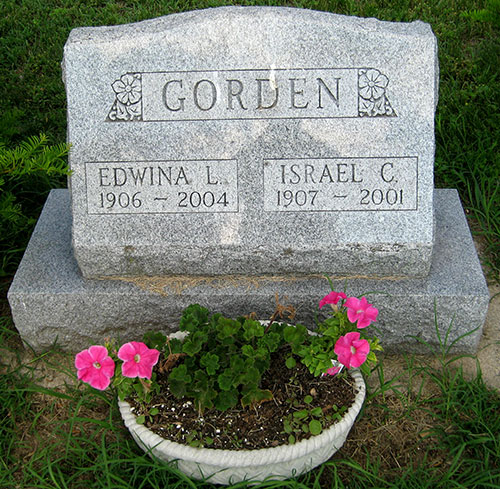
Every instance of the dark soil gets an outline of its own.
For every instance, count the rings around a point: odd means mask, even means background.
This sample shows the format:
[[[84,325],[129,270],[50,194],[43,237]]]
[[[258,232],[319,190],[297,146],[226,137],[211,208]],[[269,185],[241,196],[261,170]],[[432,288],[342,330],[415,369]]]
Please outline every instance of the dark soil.
[[[231,449],[235,450],[269,448],[289,443],[290,433],[284,433],[284,418],[295,420],[293,436],[296,442],[311,437],[311,433],[303,431],[303,425],[313,419],[312,414],[300,421],[293,417],[293,412],[305,410],[309,413],[314,407],[321,407],[323,415],[314,418],[321,421],[324,430],[336,422],[340,415],[335,413],[343,412],[351,406],[355,397],[354,382],[349,375],[343,373],[339,375],[315,377],[299,361],[293,369],[286,368],[285,362],[288,352],[278,352],[272,357],[271,367],[263,376],[261,387],[270,390],[273,394],[273,400],[246,409],[239,406],[223,412],[214,409],[206,410],[201,417],[192,403],[186,399],[176,399],[169,391],[166,376],[158,374],[157,380],[161,385],[161,394],[155,396],[147,410],[142,409],[133,399],[128,399],[137,415],[146,414],[149,409],[156,408],[161,412],[154,416],[146,416],[145,426],[164,438],[180,443],[217,449]],[[313,398],[309,403],[304,402],[307,395]]]

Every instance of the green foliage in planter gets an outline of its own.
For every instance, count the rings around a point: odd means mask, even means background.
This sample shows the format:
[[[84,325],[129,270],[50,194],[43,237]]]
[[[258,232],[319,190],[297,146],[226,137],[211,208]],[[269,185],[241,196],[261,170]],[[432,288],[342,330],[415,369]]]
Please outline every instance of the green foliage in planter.
[[[5,142],[0,141],[0,247],[2,251],[0,257],[0,277],[13,273],[23,253],[39,214],[41,208],[50,189],[61,184],[62,178],[67,176],[69,172],[65,158],[69,148],[68,144],[49,145],[47,136],[42,135],[29,138],[13,148],[8,148]]]
[[[339,338],[347,333],[357,331],[356,325],[350,322],[344,311],[333,315],[321,322],[317,323],[316,335],[309,335],[307,328],[301,325],[291,326],[286,326],[284,330],[284,339],[292,348],[292,353],[298,356],[303,364],[307,366],[309,370],[314,376],[318,376],[327,371],[332,365],[332,359],[337,358],[334,349]],[[377,363],[375,351],[382,351],[378,338],[366,338],[370,346],[370,351],[367,356],[366,360],[360,367],[362,371],[365,375],[369,375],[372,367]],[[286,361],[289,368],[293,367],[293,358]]]
[[[260,388],[261,377],[270,365],[271,354],[284,344],[283,332],[286,326],[279,323],[273,323],[267,328],[258,321],[244,317],[233,319],[226,318],[219,313],[211,314],[205,307],[195,304],[188,307],[184,312],[180,322],[180,330],[188,333],[184,341],[170,340],[169,345],[171,355],[183,355],[183,362],[172,369],[168,379],[171,392],[178,398],[186,396],[194,400],[199,411],[214,407],[223,411],[235,406],[239,401],[244,408],[272,398],[272,392]]]
[[[289,434],[289,443],[291,444],[295,443],[295,435],[299,432],[310,433],[313,435],[319,435],[322,431],[323,428],[320,420],[323,416],[323,412],[321,407],[316,407],[314,408],[304,409],[291,412],[284,420],[283,425],[285,433]],[[312,396],[307,395],[304,399],[304,402],[309,406],[313,400]],[[298,407],[299,401],[290,399],[288,401],[296,407]]]
[[[121,376],[119,381],[115,384],[118,389],[119,397],[120,400],[124,400],[130,396],[135,396],[145,404],[149,404],[154,396],[160,392],[160,387],[156,382],[156,373],[153,372],[151,382],[147,379],[140,378],[136,381],[138,379]],[[148,414],[154,416],[153,410],[150,410]]]
[[[312,405],[313,397],[307,394],[302,401],[306,406],[301,409],[293,411],[293,410],[301,407],[300,403],[298,399],[288,399],[287,401],[290,405],[291,412],[283,421],[283,432],[289,435],[288,440],[290,444],[294,444],[296,440],[296,436],[300,433],[311,433],[313,436],[321,434],[326,422],[330,422],[334,419],[339,422],[347,409],[346,405],[339,407],[335,405],[332,406],[332,413],[328,414],[324,414],[322,407],[315,407]]]
[[[154,349],[157,355],[163,355],[158,365],[159,372],[168,376],[169,390],[178,399],[185,397],[193,401],[200,415],[207,409],[214,408],[224,412],[240,403],[243,407],[254,406],[273,398],[272,392],[261,387],[261,381],[265,372],[270,368],[272,355],[280,349],[279,356],[288,369],[293,369],[299,360],[315,377],[323,374],[336,375],[344,368],[359,367],[368,375],[376,360],[375,351],[382,350],[377,339],[369,337],[362,331],[377,319],[378,310],[364,298],[347,297],[345,293],[332,291],[319,302],[319,309],[328,304],[333,308],[330,316],[317,324],[317,334],[309,332],[305,326],[299,324],[292,326],[275,320],[283,320],[285,315],[293,320],[295,309],[291,306],[282,306],[276,294],[276,309],[269,322],[265,325],[254,319],[252,315],[231,319],[196,304],[191,305],[184,310],[179,326],[180,331],[185,333],[182,340],[166,337],[161,334],[152,332],[144,336],[143,349]],[[322,428],[320,413],[306,410],[306,415],[310,417],[305,431],[305,421],[301,420],[301,430],[309,433],[318,434]],[[120,348],[130,350],[131,343]],[[155,379],[151,377],[151,383],[156,385]]]

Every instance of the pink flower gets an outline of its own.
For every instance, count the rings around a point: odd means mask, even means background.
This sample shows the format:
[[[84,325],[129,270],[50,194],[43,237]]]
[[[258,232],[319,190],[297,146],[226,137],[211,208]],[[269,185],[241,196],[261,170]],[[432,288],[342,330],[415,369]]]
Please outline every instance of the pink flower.
[[[326,374],[329,375],[333,376],[340,372],[340,370],[343,368],[340,366],[334,366],[328,369],[327,368]]]
[[[122,368],[122,374],[126,377],[133,378],[137,377],[150,379],[152,375],[152,367],[158,362],[159,356],[159,351],[155,349],[149,349],[144,343],[138,342],[130,342],[123,345],[118,352],[118,358],[124,361]]]
[[[115,364],[108,354],[108,350],[103,346],[95,345],[77,354],[75,358],[75,366],[78,370],[77,374],[79,379],[89,384],[93,387],[99,390],[105,390],[109,385],[114,374]]]
[[[359,328],[363,328],[369,325],[371,322],[375,321],[378,314],[378,310],[366,301],[368,300],[364,297],[358,299],[354,297],[349,297],[345,303],[345,307],[348,308],[347,313],[349,321],[353,323],[358,321],[357,326]]]
[[[364,363],[370,350],[370,346],[367,340],[360,339],[360,332],[350,332],[345,335],[340,337],[335,344],[334,351],[337,355],[338,361],[348,368],[354,367],[356,368]]]
[[[323,298],[319,303],[319,307],[320,309],[326,304],[332,304],[336,305],[342,297],[344,300],[347,296],[342,292],[338,292],[332,291]]]

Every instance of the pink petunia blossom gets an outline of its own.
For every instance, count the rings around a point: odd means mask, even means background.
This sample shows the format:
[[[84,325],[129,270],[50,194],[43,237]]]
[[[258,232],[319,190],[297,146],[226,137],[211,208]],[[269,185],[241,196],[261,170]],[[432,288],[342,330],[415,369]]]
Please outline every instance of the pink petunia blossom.
[[[149,349],[143,342],[130,342],[123,345],[118,352],[118,358],[124,361],[122,368],[122,374],[126,377],[133,378],[137,377],[150,379],[152,375],[152,368],[158,362],[159,356],[159,351],[155,349]]]
[[[368,326],[372,322],[376,320],[378,314],[378,310],[366,301],[368,300],[363,296],[360,300],[355,297],[351,297],[346,300],[345,305],[347,309],[347,314],[349,321],[353,323],[357,321],[357,328],[364,328]]]
[[[328,369],[327,368],[326,374],[332,376],[333,376],[340,372],[342,368],[341,366],[334,366]]]
[[[114,374],[115,364],[109,355],[106,347],[98,345],[94,345],[87,349],[77,354],[75,358],[75,366],[77,370],[78,379],[89,384],[93,387],[99,390],[105,390],[109,385]]]
[[[342,292],[338,292],[332,291],[323,298],[319,303],[319,307],[320,309],[326,304],[332,304],[336,305],[339,301],[342,297],[342,299],[346,299],[347,296]]]
[[[335,344],[334,351],[337,355],[338,361],[348,368],[354,367],[356,368],[364,363],[370,350],[370,346],[367,340],[360,339],[360,332],[350,332],[345,335],[340,337]]]

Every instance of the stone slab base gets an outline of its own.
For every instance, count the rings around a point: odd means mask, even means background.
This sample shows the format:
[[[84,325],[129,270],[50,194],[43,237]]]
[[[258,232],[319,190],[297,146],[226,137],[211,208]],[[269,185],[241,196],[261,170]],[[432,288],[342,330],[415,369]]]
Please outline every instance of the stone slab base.
[[[24,341],[36,351],[42,351],[57,341],[64,350],[77,351],[95,343],[101,343],[105,337],[113,337],[127,341],[140,339],[144,332],[153,329],[169,332],[177,329],[177,323],[183,309],[194,301],[231,317],[254,312],[259,318],[266,319],[273,313],[277,293],[282,303],[292,303],[297,310],[297,320],[312,327],[318,302],[330,289],[328,282],[323,276],[233,276],[215,277],[183,276],[161,277],[116,277],[104,280],[89,280],[82,277],[72,252],[70,198],[68,190],[60,189],[51,192],[8,294],[15,324]],[[360,277],[336,278],[334,282],[336,290],[345,290],[348,295],[365,295],[380,311],[377,324],[386,352],[426,352],[419,339],[435,346],[440,344],[435,324],[443,341],[449,328],[448,342],[454,352],[475,352],[488,308],[489,294],[457,192],[447,189],[435,191],[436,238],[430,275],[424,279],[378,280]]]

